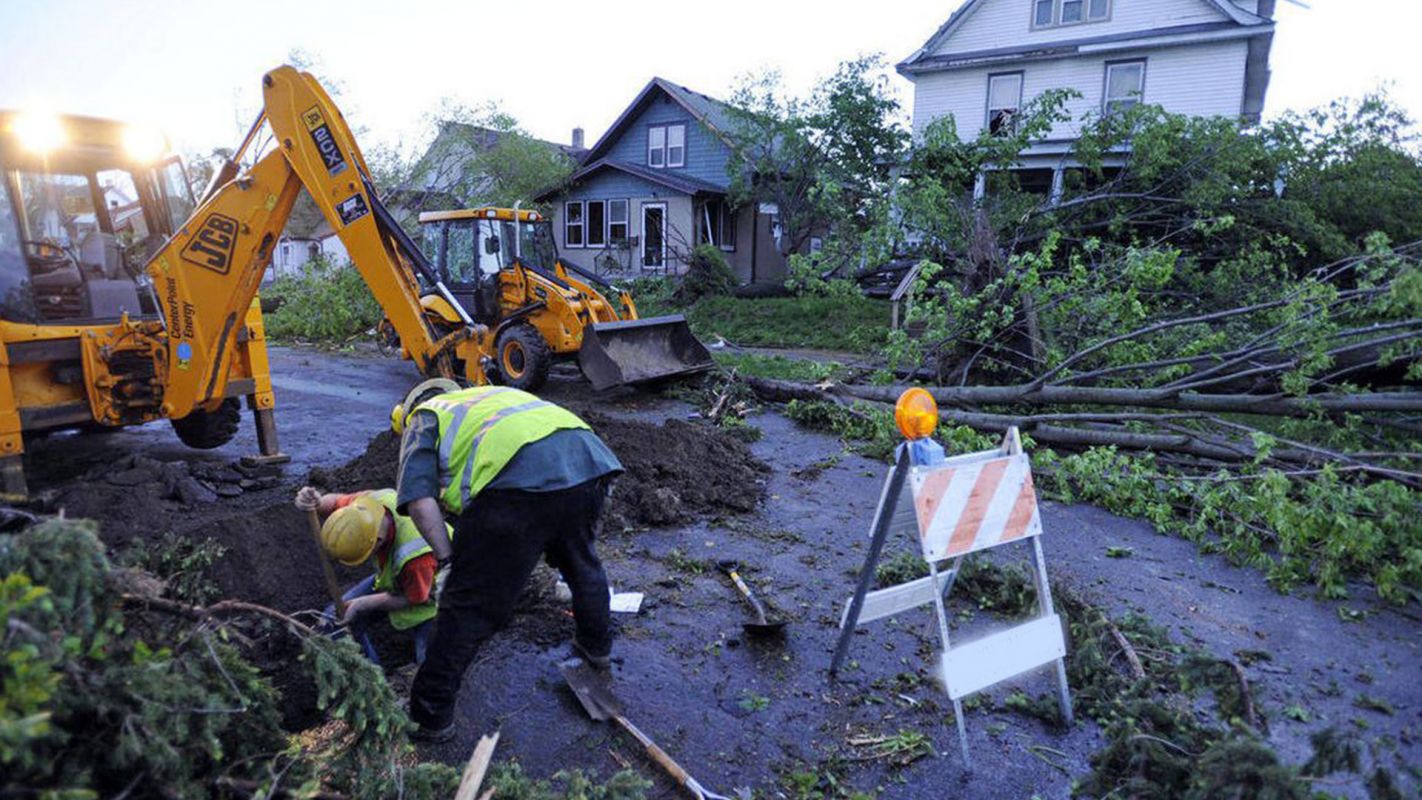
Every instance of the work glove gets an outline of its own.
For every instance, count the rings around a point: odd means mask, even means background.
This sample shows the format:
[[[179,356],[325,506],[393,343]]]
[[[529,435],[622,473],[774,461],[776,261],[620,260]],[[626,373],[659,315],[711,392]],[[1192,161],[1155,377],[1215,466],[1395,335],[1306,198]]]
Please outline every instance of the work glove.
[[[445,585],[451,570],[452,558],[447,558],[436,562],[438,563],[431,590],[431,598],[438,607],[444,590]]]
[[[305,512],[318,510],[321,497],[321,493],[317,488],[306,486],[300,489],[296,495],[294,503],[297,509]]]

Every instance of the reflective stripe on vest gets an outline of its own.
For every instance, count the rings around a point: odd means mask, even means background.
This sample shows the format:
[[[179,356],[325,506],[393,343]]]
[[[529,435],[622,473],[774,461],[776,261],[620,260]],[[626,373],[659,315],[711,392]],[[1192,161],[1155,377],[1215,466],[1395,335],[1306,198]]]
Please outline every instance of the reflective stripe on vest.
[[[590,429],[581,419],[555,404],[542,401],[530,394],[508,387],[476,387],[438,396],[422,404],[415,410],[433,412],[439,423],[439,455],[440,501],[447,513],[454,515],[462,513],[470,500],[498,475],[523,446],[564,429]]]
[[[390,514],[395,523],[395,539],[385,563],[377,574],[373,587],[375,591],[403,595],[397,578],[410,560],[433,552],[411,519],[396,513],[397,493],[388,489],[369,492],[368,496],[382,505]],[[407,630],[432,619],[436,614],[436,606],[432,598],[424,603],[389,612],[390,625],[399,630]],[[453,528],[446,524],[447,534],[453,539]]]

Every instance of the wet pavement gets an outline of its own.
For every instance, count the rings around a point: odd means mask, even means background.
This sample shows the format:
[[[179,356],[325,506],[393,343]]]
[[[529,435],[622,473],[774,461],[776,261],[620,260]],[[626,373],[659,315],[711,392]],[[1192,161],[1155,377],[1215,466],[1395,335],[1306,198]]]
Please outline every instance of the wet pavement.
[[[842,606],[852,589],[886,467],[853,454],[832,437],[804,431],[776,413],[761,413],[750,419],[765,435],[751,450],[771,466],[766,504],[756,512],[669,529],[606,531],[600,547],[616,590],[645,592],[648,598],[639,616],[618,618],[615,685],[630,717],[707,786],[726,794],[744,785],[772,797],[791,771],[814,771],[884,798],[1065,797],[1101,743],[1099,729],[1088,720],[1066,732],[993,703],[966,713],[974,769],[964,770],[946,698],[926,679],[936,637],[927,608],[869,625],[855,638],[849,666],[833,686],[826,675]],[[1201,555],[1194,545],[1091,507],[1043,504],[1044,544],[1052,576],[1117,615],[1143,613],[1182,643],[1198,644],[1221,658],[1258,650],[1246,670],[1275,746],[1293,764],[1308,758],[1308,734],[1331,725],[1360,732],[1376,759],[1416,790],[1404,767],[1422,764],[1421,620],[1415,605],[1400,610],[1373,603],[1364,587],[1349,601],[1323,601],[1303,591],[1286,597],[1269,588],[1258,571],[1231,567],[1218,555]],[[502,730],[498,758],[515,758],[536,777],[579,766],[606,775],[626,765],[656,775],[628,737],[587,719],[556,673],[555,662],[568,654],[572,619],[544,593],[521,608],[510,630],[490,641],[467,674],[459,704],[459,739],[425,754],[460,765],[481,733]],[[361,453],[418,375],[409,362],[287,348],[271,349],[281,445],[294,459],[286,474],[296,481],[312,466],[339,464]],[[33,447],[32,481],[70,477],[121,452],[140,451],[161,459],[194,459],[163,424],[109,434],[53,437]],[[751,586],[793,620],[783,641],[755,641],[742,635],[747,607],[713,564],[720,559],[738,559]],[[903,767],[862,758],[850,738],[914,731],[929,735],[938,754]],[[596,398],[601,412],[653,420],[688,416],[690,407],[663,397],[619,390]],[[963,637],[1003,624],[959,596],[949,605]],[[1051,675],[1039,672],[989,690],[997,701],[1017,687],[1033,696],[1054,691]],[[248,423],[234,442],[200,458],[227,461],[255,450],[255,436]],[[587,399],[588,389],[576,380],[555,379],[544,394],[552,400]],[[1027,749],[1039,744],[1065,754],[1054,767]],[[1363,797],[1358,784],[1327,785],[1328,791]],[[84,455],[60,462],[44,455],[57,447]],[[1026,547],[994,553],[993,559],[1027,558]],[[1109,547],[1130,547],[1130,558],[1107,558]],[[658,778],[657,797],[677,796],[668,782]],[[1303,708],[1307,722],[1285,717],[1288,707]]]

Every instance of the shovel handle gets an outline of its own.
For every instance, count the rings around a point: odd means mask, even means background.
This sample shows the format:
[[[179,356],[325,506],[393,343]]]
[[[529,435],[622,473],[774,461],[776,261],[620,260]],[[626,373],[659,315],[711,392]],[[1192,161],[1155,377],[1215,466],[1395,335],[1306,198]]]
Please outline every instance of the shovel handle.
[[[321,522],[317,510],[308,510],[308,526],[314,543],[317,549],[317,554],[322,566],[327,590],[333,601],[337,615],[337,623],[340,624],[344,619],[346,611],[346,604],[337,582],[333,568],[327,556],[321,542]]]
[[[658,763],[679,785],[691,789],[696,783],[687,771],[678,764],[675,760],[644,733],[625,717],[619,715],[614,718],[620,725],[642,745],[648,756]]]
[[[740,576],[736,570],[732,569],[727,572],[737,588],[746,598],[751,604],[758,616],[760,623],[767,624],[767,616],[763,606]]]

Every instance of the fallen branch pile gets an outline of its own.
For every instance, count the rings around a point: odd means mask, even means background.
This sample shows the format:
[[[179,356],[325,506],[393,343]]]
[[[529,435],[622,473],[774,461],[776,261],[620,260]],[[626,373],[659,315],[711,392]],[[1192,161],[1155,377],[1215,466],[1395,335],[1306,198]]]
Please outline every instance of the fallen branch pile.
[[[1313,578],[1330,593],[1343,593],[1348,573],[1370,574],[1383,594],[1399,599],[1422,591],[1422,566],[1409,567],[1422,556],[1422,532],[1417,521],[1422,499],[1422,343],[1422,243],[1350,259],[1319,271],[1276,300],[1146,322],[1127,332],[1079,338],[1074,352],[1038,362],[1017,357],[1014,369],[1027,377],[1009,385],[928,385],[946,425],[994,435],[1016,425],[1040,447],[1061,451],[1038,460],[1047,471],[1058,469],[1067,499],[1086,499],[1163,524],[1168,516],[1185,520],[1182,532],[1195,537],[1225,536],[1227,550],[1242,538],[1237,558],[1258,563],[1266,550],[1285,550],[1270,572],[1282,586]],[[881,419],[906,387],[829,382],[812,384],[748,377],[742,379],[763,401],[835,405],[837,414]],[[1023,323],[1004,326],[1003,341],[1022,335]],[[988,344],[967,355],[967,363],[981,363]],[[1163,357],[1173,347],[1189,354]],[[1033,350],[1054,352],[1046,341]],[[1038,312],[1052,300],[1038,300]]]

